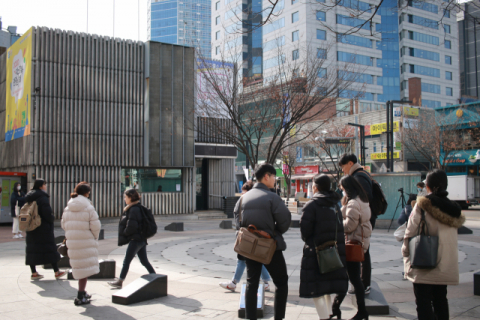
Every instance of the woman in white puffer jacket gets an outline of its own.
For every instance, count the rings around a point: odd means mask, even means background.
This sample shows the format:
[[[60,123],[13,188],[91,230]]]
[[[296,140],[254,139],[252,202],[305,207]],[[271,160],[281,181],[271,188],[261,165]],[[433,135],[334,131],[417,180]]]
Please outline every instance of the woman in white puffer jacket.
[[[77,296],[74,302],[77,305],[86,304],[90,302],[91,296],[87,294],[85,290],[88,277],[95,274],[99,273],[98,248],[98,239],[101,227],[98,215],[90,200],[88,198],[92,189],[87,182],[81,182],[76,187],[63,213],[61,224],[65,231],[66,243],[68,250],[73,277],[79,280],[79,288]]]

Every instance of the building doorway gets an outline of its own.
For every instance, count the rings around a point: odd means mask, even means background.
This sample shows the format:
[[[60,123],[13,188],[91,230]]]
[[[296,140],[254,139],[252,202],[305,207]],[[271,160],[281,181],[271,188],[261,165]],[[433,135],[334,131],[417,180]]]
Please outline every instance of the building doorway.
[[[196,161],[196,210],[208,210],[208,159],[202,158],[204,159],[197,158]]]

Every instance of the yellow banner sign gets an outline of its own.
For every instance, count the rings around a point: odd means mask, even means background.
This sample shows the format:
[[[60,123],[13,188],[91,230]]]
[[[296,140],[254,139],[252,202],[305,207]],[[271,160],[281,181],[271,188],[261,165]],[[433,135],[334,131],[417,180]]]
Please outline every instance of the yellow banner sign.
[[[404,115],[407,116],[419,116],[419,109],[417,108],[408,107],[404,106]]]
[[[387,153],[385,152],[381,152],[383,153],[372,153],[371,155],[371,159],[374,160],[386,160],[387,158]],[[400,152],[398,151],[393,153],[393,158],[395,159],[399,159],[400,157]]]
[[[33,28],[31,28],[7,50],[6,92],[6,105],[5,128],[5,141],[10,141],[30,134],[31,114],[31,85],[32,63],[32,40]]]
[[[385,123],[381,123],[377,124],[374,124],[370,126],[370,134],[373,135],[378,135],[383,133],[387,131],[387,124]],[[398,132],[399,130],[399,121],[394,121],[394,132]]]

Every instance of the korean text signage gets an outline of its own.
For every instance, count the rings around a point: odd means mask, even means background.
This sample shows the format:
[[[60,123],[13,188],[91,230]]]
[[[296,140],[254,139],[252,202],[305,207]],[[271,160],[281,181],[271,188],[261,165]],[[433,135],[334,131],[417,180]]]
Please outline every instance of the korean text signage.
[[[419,116],[419,108],[408,107],[404,106],[403,108],[405,117],[406,116],[411,116],[415,117]]]
[[[31,28],[7,50],[6,92],[6,105],[5,128],[5,141],[10,141],[30,134],[31,114],[31,85],[32,63],[32,40],[33,28]]]
[[[319,172],[319,167],[317,166],[297,166],[299,167],[295,167],[295,173],[296,175],[307,174],[318,174]]]
[[[374,124],[370,126],[370,135],[378,135],[383,133],[387,131],[387,123],[381,123],[377,124]],[[399,132],[399,121],[394,121],[394,126],[393,131],[395,132]]]
[[[374,160],[386,160],[387,158],[387,153],[385,152],[381,152],[383,153],[372,153],[371,155],[371,159]],[[399,159],[400,157],[400,153],[401,152],[397,151],[393,153],[393,158],[395,159]]]

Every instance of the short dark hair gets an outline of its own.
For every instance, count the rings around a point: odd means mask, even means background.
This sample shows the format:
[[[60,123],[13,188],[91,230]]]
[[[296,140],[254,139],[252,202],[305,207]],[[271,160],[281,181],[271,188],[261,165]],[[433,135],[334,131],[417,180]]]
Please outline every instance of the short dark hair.
[[[255,183],[251,180],[246,181],[243,185],[241,189],[247,191],[247,192],[251,190],[253,188],[254,184]]]
[[[256,170],[255,173],[256,180],[259,182],[262,180],[267,173],[271,174],[276,175],[276,169],[271,164],[267,163],[262,163],[264,164],[259,165]]]
[[[131,188],[133,189],[127,189],[124,193],[132,202],[139,201],[140,199],[140,194],[136,191],[138,190]]]
[[[313,181],[318,191],[323,192],[327,192],[331,190],[331,181],[330,177],[325,174],[320,174],[316,176],[315,176]]]
[[[446,191],[448,186],[448,178],[445,172],[445,171],[438,169],[434,169],[427,174],[426,180],[426,184],[433,194],[440,197],[444,197],[448,196],[448,192]]]
[[[410,193],[407,203],[407,205],[412,205],[410,204],[414,201],[416,201],[417,197],[417,195],[412,193],[411,195]]]
[[[364,202],[368,203],[369,202],[367,194],[361,185],[354,177],[350,175],[346,175],[340,180],[340,184],[344,190],[347,195],[348,196],[343,198],[345,199],[342,199],[342,205],[346,205],[348,201],[354,199],[358,197]]]
[[[15,182],[13,187],[13,191],[11,192],[18,192],[16,193],[20,192],[17,190],[17,186],[20,185],[21,187],[21,183],[19,182]]]
[[[41,178],[37,179],[36,179],[33,186],[32,190],[40,190],[40,188],[44,186],[44,185],[48,183],[43,179],[39,179]]]
[[[347,163],[351,161],[354,165],[355,164],[359,161],[358,160],[355,154],[343,154],[340,158],[338,163],[339,163],[340,166],[346,165]]]
[[[416,186],[418,187],[425,188],[425,183],[421,182],[418,182]]]
[[[87,181],[83,181],[76,185],[74,192],[72,193],[71,194],[71,198],[75,198],[79,196],[78,195],[86,196],[90,191],[91,193],[91,188]]]

